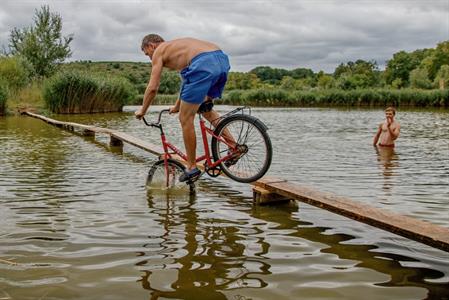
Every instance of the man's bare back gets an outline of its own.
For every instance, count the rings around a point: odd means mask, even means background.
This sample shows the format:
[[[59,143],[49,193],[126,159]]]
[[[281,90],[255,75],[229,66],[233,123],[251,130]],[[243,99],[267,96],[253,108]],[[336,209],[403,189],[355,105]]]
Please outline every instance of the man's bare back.
[[[163,66],[168,68],[174,70],[180,71],[188,66],[193,58],[199,54],[205,52],[215,51],[220,49],[218,46],[212,43],[192,38],[181,38],[161,43],[154,53],[153,58],[161,57]]]
[[[228,56],[213,43],[192,38],[183,38],[167,41],[156,34],[149,34],[143,38],[141,48],[145,55],[150,57],[152,64],[150,79],[144,94],[142,107],[134,113],[139,120],[143,117],[156,96],[160,84],[162,71],[166,68],[178,71],[183,79],[179,96],[174,106],[169,109],[170,113],[179,113],[179,118],[182,128],[187,157],[187,171],[180,177],[180,181],[191,180],[200,176],[201,172],[196,166],[196,141],[195,128],[193,122],[200,106],[204,101],[221,97],[227,78],[230,67]],[[213,123],[220,115],[213,110],[202,114],[206,119]]]

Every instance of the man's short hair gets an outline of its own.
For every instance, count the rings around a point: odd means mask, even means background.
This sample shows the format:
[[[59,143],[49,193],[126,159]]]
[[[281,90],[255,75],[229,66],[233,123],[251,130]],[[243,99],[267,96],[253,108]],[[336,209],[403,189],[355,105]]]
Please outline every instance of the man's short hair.
[[[396,109],[393,107],[387,107],[385,110],[385,112],[392,112],[394,116],[396,113]]]
[[[143,38],[141,47],[142,51],[148,44],[153,43],[157,43],[164,42],[164,39],[160,36],[156,34],[148,34]]]

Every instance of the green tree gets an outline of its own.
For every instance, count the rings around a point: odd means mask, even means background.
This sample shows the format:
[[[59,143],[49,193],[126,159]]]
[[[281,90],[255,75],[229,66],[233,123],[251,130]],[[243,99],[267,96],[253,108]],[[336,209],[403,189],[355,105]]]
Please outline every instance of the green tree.
[[[165,70],[162,74],[160,83],[159,88],[159,93],[162,94],[175,94],[179,92],[181,81],[179,74],[177,72]]]
[[[302,80],[293,78],[294,77],[288,76],[284,76],[281,81],[280,83],[280,87],[283,89],[290,90],[299,90],[304,89],[304,84]]]
[[[401,79],[401,86],[408,86],[409,80],[410,72],[418,67],[424,59],[430,55],[435,50],[431,49],[420,49],[410,53],[403,51],[401,51],[394,54],[392,59],[388,61],[386,66],[385,75],[386,83],[392,85],[393,81],[397,79]]]
[[[335,79],[331,76],[321,71],[320,71],[317,76],[317,86],[322,89],[329,89],[334,88],[336,84]]]
[[[401,78],[397,78],[391,82],[391,86],[396,89],[399,89],[404,87],[404,83]]]
[[[312,77],[314,76],[314,72],[310,69],[304,68],[297,68],[295,69],[294,69],[289,72],[291,77],[295,79],[302,79]]]
[[[365,61],[360,59],[354,62],[350,61],[345,64],[341,64],[335,69],[334,73],[334,77],[338,80],[338,84],[341,88],[346,89],[351,89],[369,87],[377,85],[379,80],[379,75],[377,63],[374,61]]]
[[[334,72],[334,76],[337,80],[337,86],[342,89],[348,90],[350,89],[363,88],[375,86],[379,84],[379,73],[376,61],[370,61],[358,60],[354,62],[350,61],[345,64],[341,64],[336,68]]]
[[[239,89],[243,90],[252,89],[258,88],[260,84],[260,79],[254,73],[232,72],[230,72],[228,76],[228,80],[226,84],[226,90],[232,90]]]
[[[427,70],[423,68],[416,68],[410,72],[410,86],[414,88],[429,89],[432,87],[432,83],[429,79]]]
[[[38,76],[47,77],[54,73],[57,64],[62,62],[67,58],[71,56],[71,51],[69,45],[73,38],[72,34],[63,38],[61,34],[62,28],[62,19],[60,15],[50,12],[49,6],[42,6],[40,10],[35,10],[34,25],[23,29],[14,28],[10,34],[10,42],[9,46],[12,54],[18,54],[26,58],[33,66],[35,71]]]
[[[261,81],[272,84],[277,84],[281,81],[284,76],[288,76],[290,72],[284,69],[272,68],[268,66],[260,66],[251,70],[250,73],[252,73],[256,75]]]
[[[439,85],[443,84],[441,85],[446,89],[448,89],[449,87],[449,65],[442,65],[439,70],[435,78],[434,83],[435,87],[442,87]]]
[[[449,65],[449,41],[444,41],[446,42],[439,43],[434,51],[432,51],[430,55],[427,56],[425,60],[422,61],[421,66],[427,69],[430,80],[434,80],[441,66],[445,65]]]

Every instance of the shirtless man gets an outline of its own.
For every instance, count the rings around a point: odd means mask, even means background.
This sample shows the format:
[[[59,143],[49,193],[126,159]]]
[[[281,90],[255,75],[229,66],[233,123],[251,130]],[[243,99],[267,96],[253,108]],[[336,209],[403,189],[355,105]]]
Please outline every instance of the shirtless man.
[[[388,107],[385,111],[386,120],[379,125],[376,135],[374,136],[373,145],[383,147],[389,147],[394,148],[394,141],[399,137],[400,131],[400,124],[396,121],[394,119],[396,111],[393,107]],[[379,141],[380,138],[380,143]]]
[[[174,106],[170,108],[170,113],[179,113],[179,119],[181,124],[187,157],[187,168],[185,173],[180,177],[180,181],[195,180],[202,174],[196,166],[196,138],[194,124],[194,119],[200,105],[205,101],[210,101],[215,98],[220,98],[222,94],[230,67],[227,55],[221,51],[218,46],[210,42],[189,38],[181,38],[170,41],[166,41],[157,34],[149,34],[143,38],[141,48],[145,55],[150,57],[152,64],[151,76],[144,95],[142,107],[134,113],[139,120],[144,116],[155,97],[159,87],[163,67],[181,72],[182,84],[179,97]],[[219,118],[219,114],[212,110],[202,114],[210,122]]]

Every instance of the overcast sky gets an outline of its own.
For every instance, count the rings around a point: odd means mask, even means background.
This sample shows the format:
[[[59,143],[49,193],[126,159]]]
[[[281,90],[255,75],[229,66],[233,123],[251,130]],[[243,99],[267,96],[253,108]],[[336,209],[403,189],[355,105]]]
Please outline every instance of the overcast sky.
[[[211,41],[218,44],[230,57],[233,71],[248,71],[257,66],[265,65],[290,69],[301,67],[310,68],[316,72],[320,70],[332,73],[339,63],[360,59],[377,61],[381,69],[394,53],[402,50],[411,51],[424,48],[434,48],[438,43],[449,39],[449,0],[279,0],[275,1],[263,0],[151,0],[129,1],[122,0],[106,1],[68,0],[64,1],[12,0],[0,0],[0,46],[7,46],[11,29],[15,27],[21,28],[32,25],[35,10],[46,3],[53,12],[59,13],[63,20],[63,33],[75,35],[71,46],[73,54],[70,60],[117,61],[148,61],[140,49],[141,39],[148,33],[158,33],[167,40],[188,36]]]

